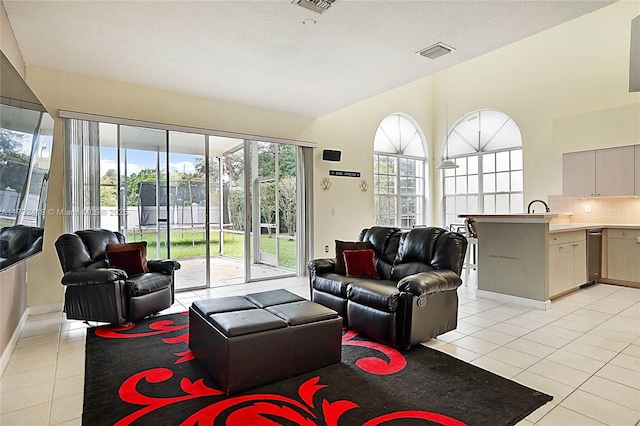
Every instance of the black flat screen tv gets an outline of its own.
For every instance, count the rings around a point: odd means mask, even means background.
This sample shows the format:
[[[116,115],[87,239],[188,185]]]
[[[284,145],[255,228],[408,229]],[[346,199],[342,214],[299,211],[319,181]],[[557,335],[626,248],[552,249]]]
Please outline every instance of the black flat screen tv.
[[[53,139],[54,120],[3,53],[1,53],[0,76],[0,270],[5,269],[42,251],[51,154]]]

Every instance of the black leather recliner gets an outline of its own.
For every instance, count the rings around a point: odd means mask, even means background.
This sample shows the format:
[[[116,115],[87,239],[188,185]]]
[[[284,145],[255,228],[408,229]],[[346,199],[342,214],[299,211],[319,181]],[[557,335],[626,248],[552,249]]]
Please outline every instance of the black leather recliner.
[[[118,324],[134,321],[156,313],[171,306],[174,301],[174,271],[180,268],[180,264],[172,260],[146,260],[150,272],[130,277],[123,269],[110,268],[105,255],[107,244],[120,244],[125,242],[124,236],[118,232],[102,229],[76,231],[74,234],[63,234],[56,240],[55,245],[64,274],[61,283],[66,286],[64,308],[67,318]]]
[[[398,228],[384,227],[372,227],[361,232],[358,241],[370,241],[375,254],[375,265],[380,279],[350,277],[336,273],[336,259],[317,259],[308,263],[312,300],[337,311],[348,328],[361,332],[389,345],[406,348],[457,328],[458,297],[457,289],[462,283],[460,276],[467,247],[467,240],[463,235],[437,227],[417,228],[410,231],[403,231]]]

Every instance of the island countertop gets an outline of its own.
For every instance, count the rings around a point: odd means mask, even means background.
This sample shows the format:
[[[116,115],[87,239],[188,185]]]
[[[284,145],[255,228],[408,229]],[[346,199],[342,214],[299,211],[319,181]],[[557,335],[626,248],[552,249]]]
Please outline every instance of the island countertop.
[[[525,213],[503,214],[459,214],[458,218],[472,218],[479,222],[509,222],[532,223],[548,223],[555,218],[569,218],[573,213],[555,212],[551,212],[549,213],[531,213],[529,214]]]

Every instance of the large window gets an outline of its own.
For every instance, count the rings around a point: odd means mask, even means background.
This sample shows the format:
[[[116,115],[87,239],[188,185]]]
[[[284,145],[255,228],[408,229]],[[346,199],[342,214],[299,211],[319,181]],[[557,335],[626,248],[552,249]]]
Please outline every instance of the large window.
[[[458,214],[489,213],[493,214],[510,213],[521,213],[523,209],[523,173],[522,142],[520,132],[516,124],[507,115],[497,111],[476,111],[461,118],[451,130],[448,141],[448,156],[460,167],[444,170],[445,219],[447,225],[460,222]]]
[[[425,140],[418,126],[407,116],[400,114],[393,114],[386,117],[380,124],[375,135],[374,144],[374,224],[384,226],[397,226],[405,229],[409,229],[418,224],[426,224],[425,175]]]

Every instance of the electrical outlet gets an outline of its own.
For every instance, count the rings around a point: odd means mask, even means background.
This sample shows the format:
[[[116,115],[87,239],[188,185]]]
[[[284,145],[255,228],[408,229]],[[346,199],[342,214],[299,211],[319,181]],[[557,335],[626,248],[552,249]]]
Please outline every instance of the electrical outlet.
[[[331,215],[334,216],[336,215],[336,211],[335,208],[332,208],[331,211]]]
[[[327,253],[329,252],[329,246],[327,245],[326,244],[324,249],[326,254]]]
[[[592,211],[591,205],[590,204],[586,204],[585,207],[585,213],[591,213]]]

